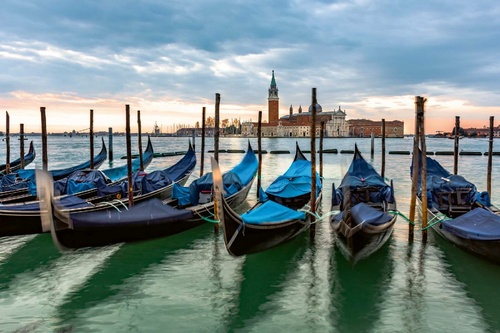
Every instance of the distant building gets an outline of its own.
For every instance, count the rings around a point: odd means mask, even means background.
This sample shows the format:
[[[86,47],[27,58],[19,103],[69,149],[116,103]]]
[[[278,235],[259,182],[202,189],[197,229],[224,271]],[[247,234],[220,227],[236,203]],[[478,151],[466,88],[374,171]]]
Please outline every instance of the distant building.
[[[469,128],[463,129],[464,131],[464,135],[468,136],[469,137],[489,137],[490,128],[485,126],[486,127],[480,128]],[[500,126],[498,126],[493,129],[493,136],[496,137],[500,137]]]
[[[268,90],[268,122],[261,124],[263,137],[309,137],[311,128],[313,106],[310,105],[307,112],[302,112],[302,107],[300,105],[296,114],[291,104],[288,115],[279,117],[279,98],[277,86],[273,70],[270,86]],[[316,124],[315,126],[316,136],[319,136],[321,131],[321,122],[325,123],[324,137],[370,137],[372,130],[376,136],[381,136],[381,122],[372,121],[363,119],[359,120],[346,120],[346,111],[339,108],[333,111],[323,111],[321,104],[316,104]],[[386,137],[404,137],[404,122],[395,120],[397,121],[386,121]],[[245,122],[241,124],[241,135],[249,137],[257,135],[258,123],[254,122]]]
[[[372,132],[375,137],[382,137],[382,121],[375,121],[364,119],[354,119],[348,120],[349,126],[349,137],[371,137]],[[404,121],[395,120],[393,121],[385,121],[385,133],[387,138],[394,137],[400,138],[404,136]]]

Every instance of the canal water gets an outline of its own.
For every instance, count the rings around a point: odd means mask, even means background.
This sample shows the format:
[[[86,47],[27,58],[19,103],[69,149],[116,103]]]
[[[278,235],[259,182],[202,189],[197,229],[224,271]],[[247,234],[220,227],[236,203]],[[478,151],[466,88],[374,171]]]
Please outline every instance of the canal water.
[[[265,252],[237,258],[231,257],[225,249],[222,235],[214,233],[212,224],[207,224],[178,235],[155,240],[59,253],[48,234],[0,238],[0,332],[287,332],[500,332],[500,267],[475,257],[456,248],[430,231],[428,244],[423,244],[417,226],[414,243],[408,244],[408,223],[399,217],[394,232],[388,243],[374,255],[351,266],[335,246],[335,238],[326,222],[318,222],[316,239],[312,243],[306,233],[293,241]],[[263,154],[262,182],[264,188],[288,168],[293,159],[296,140],[303,150],[310,150],[310,140],[303,138],[297,139],[263,139],[262,146],[264,150],[289,150],[290,154]],[[49,169],[61,168],[89,159],[88,137],[48,137]],[[398,209],[408,216],[411,184],[409,173],[411,155],[386,154],[386,177],[394,180]],[[329,212],[332,183],[339,184],[352,159],[352,154],[324,154],[324,193],[320,215]],[[364,157],[379,170],[381,165],[381,139],[375,139],[375,155],[370,157],[371,139],[340,139],[326,138],[324,149],[352,150],[357,143]],[[475,183],[480,191],[486,189],[487,156],[459,156],[459,173]],[[170,138],[151,138],[156,152],[186,151],[189,138]],[[124,164],[125,137],[113,137],[114,162],[105,161],[101,169]],[[488,139],[461,139],[460,150],[487,152]],[[386,139],[386,151],[412,151],[413,139]],[[427,151],[453,151],[453,139],[427,139]],[[493,156],[493,202],[499,204],[500,157]],[[220,149],[246,149],[248,138],[221,138]],[[221,153],[219,157],[223,171],[237,164],[244,154],[238,153]],[[151,171],[173,165],[181,156],[155,158],[147,169]],[[41,137],[31,137],[39,155],[28,168],[41,167]],[[434,156],[448,170],[453,171],[453,156]],[[243,211],[256,202],[256,190],[254,185],[246,203],[238,210]],[[11,156],[18,154],[18,142],[13,142]],[[0,160],[5,161],[5,145],[0,146]],[[205,172],[209,171],[209,154],[205,154]],[[208,137],[206,150],[213,149],[213,139]],[[196,137],[196,149],[199,158],[201,139]],[[100,136],[95,142],[95,152],[100,151]],[[137,153],[137,138],[133,138],[133,151]],[[253,137],[250,141],[256,150],[258,141]],[[199,175],[199,165],[190,181]],[[500,141],[495,140],[496,150],[500,151]]]

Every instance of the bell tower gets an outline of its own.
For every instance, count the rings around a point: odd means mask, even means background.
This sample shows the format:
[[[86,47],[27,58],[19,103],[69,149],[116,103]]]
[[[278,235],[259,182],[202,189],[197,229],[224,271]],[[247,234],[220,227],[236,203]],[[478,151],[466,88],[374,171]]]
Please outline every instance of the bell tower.
[[[274,69],[272,72],[272,77],[271,84],[268,90],[268,123],[278,122],[279,118],[279,104],[278,89],[276,83],[274,73]]]

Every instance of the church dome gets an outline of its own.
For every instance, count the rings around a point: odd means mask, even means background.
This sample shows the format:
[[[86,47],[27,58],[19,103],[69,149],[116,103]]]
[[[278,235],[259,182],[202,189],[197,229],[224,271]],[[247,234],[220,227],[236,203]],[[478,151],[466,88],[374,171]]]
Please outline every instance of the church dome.
[[[316,103],[316,111],[317,113],[322,112],[322,108],[320,104]],[[312,103],[309,107],[309,110],[308,111],[312,113],[313,106]]]

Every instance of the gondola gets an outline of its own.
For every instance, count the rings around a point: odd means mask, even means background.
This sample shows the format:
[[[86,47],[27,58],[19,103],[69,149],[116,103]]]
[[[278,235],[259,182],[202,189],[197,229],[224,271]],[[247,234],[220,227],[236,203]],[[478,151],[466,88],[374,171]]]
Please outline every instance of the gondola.
[[[435,160],[426,156],[427,184],[427,208],[429,224],[435,232],[460,248],[485,259],[500,264],[500,210],[492,203],[488,192],[479,192],[474,184],[459,175],[452,175]],[[421,182],[419,178],[418,187],[418,197],[421,209]],[[421,167],[421,158],[419,158],[419,171]],[[410,172],[413,173],[413,161]]]
[[[188,152],[175,164],[162,170],[154,171],[148,174],[142,171],[137,171],[133,175],[134,204],[154,198],[164,199],[170,197],[173,186],[177,183],[184,184],[190,176],[196,164],[196,155],[190,143]],[[114,209],[125,208],[128,204],[128,180],[117,184],[100,184],[97,189],[97,195],[89,198],[81,198],[75,195],[62,196],[57,199],[58,208],[62,213],[71,215],[101,211],[105,211],[109,208]],[[0,236],[6,236],[41,233],[50,231],[50,224],[42,227],[40,216],[40,201],[27,203],[13,204],[0,206]]]
[[[36,156],[36,152],[34,146],[33,141],[31,141],[28,153],[24,155],[24,166],[26,166],[32,162],[35,158]],[[9,163],[9,173],[12,173],[19,169],[20,169],[21,159],[19,158]],[[2,164],[1,166],[0,164],[0,179],[5,174],[6,168],[6,164]]]
[[[29,186],[35,186],[35,169],[23,169],[3,177],[1,182],[0,201],[1,203],[12,202],[16,202],[18,196],[25,194],[29,191]],[[75,171],[90,168],[90,160],[83,163],[68,168],[52,170],[49,170],[54,180],[59,180],[67,177]],[[102,150],[94,158],[94,168],[96,169],[100,167],[107,157],[107,149],[102,138]]]
[[[217,216],[223,228],[225,244],[229,253],[234,256],[238,256],[263,251],[293,239],[308,228],[311,223],[311,216],[304,211],[310,203],[312,178],[311,173],[311,162],[306,159],[297,145],[296,155],[291,165],[284,175],[277,178],[269,187],[271,195],[266,191],[267,201],[263,198],[250,210],[240,216],[232,209],[223,195],[224,189],[221,183],[221,175],[216,161],[212,158],[212,165],[214,177],[214,186]],[[321,183],[317,175],[317,196],[316,205],[321,201]],[[299,202],[303,203],[301,207],[297,209]],[[281,188],[281,192],[276,189]]]
[[[97,196],[99,186],[111,186],[116,185],[123,181],[127,176],[128,170],[127,164],[103,170],[91,169],[83,169],[75,171],[67,177],[58,180],[54,182],[54,190],[56,198],[63,195],[75,195],[83,199],[89,198]],[[1,204],[19,203],[33,201],[37,200],[36,185],[36,181],[34,180],[29,184],[27,193],[20,194],[0,200]],[[145,169],[152,162],[154,151],[149,135],[147,147],[143,154],[143,165]],[[138,171],[141,166],[139,157],[131,160],[132,172]]]
[[[208,173],[193,181],[188,187],[174,186],[172,197],[164,202],[167,204],[179,208],[190,210],[193,214],[192,223],[202,224],[207,220],[213,220],[214,213],[213,188],[213,173]],[[225,192],[225,197],[226,201],[230,207],[235,208],[241,205],[246,199],[256,176],[258,167],[258,161],[252,148],[249,141],[248,143],[247,150],[243,158],[238,165],[222,175],[222,179]]]
[[[343,178],[339,188],[335,189],[335,184],[332,189],[332,209],[333,214],[330,223],[332,229],[337,235],[337,245],[346,258],[353,264],[369,256],[383,246],[392,233],[397,215],[389,213],[397,211],[392,180],[390,186],[362,156],[356,144],[353,159],[349,168]]]
[[[54,202],[55,217],[51,222],[51,230],[57,245],[61,248],[76,248],[107,245],[119,242],[127,242],[169,236],[195,227],[205,223],[204,217],[212,218],[210,211],[213,207],[213,202],[211,209],[209,203],[200,204],[182,208],[171,206],[172,200],[148,199],[144,200],[128,210],[118,210],[111,208],[98,212],[71,214],[66,214],[57,207],[57,202]],[[242,161],[234,168],[225,174],[231,182],[228,187],[237,187],[237,183],[242,182],[243,187],[232,195],[233,203],[241,203],[246,197],[256,174],[257,166],[254,150],[249,149]],[[211,175],[204,177],[203,184],[207,184],[207,180]]]

